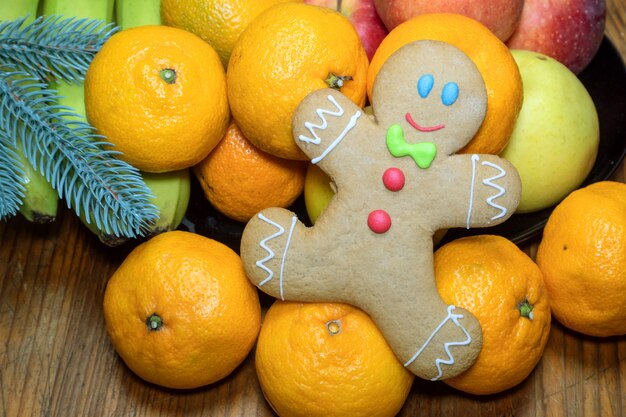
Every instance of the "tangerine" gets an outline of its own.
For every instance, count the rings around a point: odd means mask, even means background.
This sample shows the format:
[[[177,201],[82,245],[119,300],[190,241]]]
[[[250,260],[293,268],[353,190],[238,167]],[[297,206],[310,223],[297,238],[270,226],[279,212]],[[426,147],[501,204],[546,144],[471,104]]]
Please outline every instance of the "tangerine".
[[[268,153],[285,159],[308,160],[306,156],[295,143],[292,134],[292,117],[295,110],[306,95],[315,90],[327,87],[335,87],[361,107],[365,104],[365,87],[368,59],[359,37],[351,22],[343,15],[329,8],[299,3],[281,3],[265,10],[254,19],[243,32],[234,46],[227,70],[229,100],[233,117],[247,139],[255,146]]]
[[[231,122],[224,137],[210,154],[193,168],[208,201],[219,211],[228,217],[241,222],[246,222],[257,213],[268,207],[289,207],[303,192],[307,162],[283,159],[266,153],[257,148],[248,141],[235,123]]]
[[[465,308],[475,315],[482,327],[482,348],[475,363],[468,369],[457,376],[444,380],[446,384],[465,392],[479,395],[494,394],[518,385],[531,373],[541,358],[548,339],[551,326],[550,304],[542,273],[532,259],[507,238],[494,235],[478,235],[454,240],[440,247],[435,253],[435,272],[437,287],[445,302]]]
[[[181,29],[156,25],[146,25],[123,30],[113,35],[102,47],[91,62],[85,77],[85,107],[88,121],[121,153],[119,157],[140,170],[148,172],[167,172],[191,167],[208,155],[222,137],[227,127],[230,115],[227,97],[225,72],[217,54],[206,42],[191,33]]]
[[[297,303],[277,300],[270,307],[265,316],[257,344],[255,360],[258,378],[265,397],[277,414],[283,417],[330,417],[337,416],[366,417],[393,416],[397,414],[408,396],[414,377],[397,359],[384,338],[370,317],[361,310],[347,304],[333,303]]]
[[[169,388],[194,388],[213,383],[229,375],[246,357],[253,348],[260,328],[261,310],[257,291],[245,275],[240,258],[234,251],[217,241],[186,231],[168,231],[160,234],[134,248],[111,277],[106,286],[103,305],[106,328],[115,350],[131,370],[146,381]]]
[[[548,219],[537,252],[537,263],[543,272],[551,303],[552,312],[555,318],[568,328],[587,335],[602,337],[626,334],[626,238],[626,184],[615,181],[602,181],[574,191],[556,206]]]

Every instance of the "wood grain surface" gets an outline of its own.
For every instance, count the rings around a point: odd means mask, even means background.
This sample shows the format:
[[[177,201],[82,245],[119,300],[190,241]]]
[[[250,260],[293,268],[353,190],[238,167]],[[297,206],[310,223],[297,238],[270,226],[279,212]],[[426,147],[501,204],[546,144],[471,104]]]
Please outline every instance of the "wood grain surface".
[[[148,384],[136,377],[117,356],[106,335],[102,311],[103,292],[108,279],[134,245],[130,244],[116,248],[105,247],[80,222],[72,212],[63,207],[56,221],[48,225],[34,225],[18,217],[0,223],[0,417],[56,416],[61,417],[88,416],[213,416],[275,416],[264,399],[256,379],[252,355],[230,376],[216,384],[192,391],[172,391]],[[599,339],[580,336],[555,323],[543,358],[531,375],[519,386],[498,395],[479,397],[465,395],[438,383],[417,380],[399,416],[481,416],[485,417],[594,416],[626,416],[626,337]],[[607,0],[608,16],[606,34],[622,56],[626,57],[626,0]],[[615,176],[616,180],[624,181],[624,167],[620,166]],[[532,256],[537,240],[523,246]]]

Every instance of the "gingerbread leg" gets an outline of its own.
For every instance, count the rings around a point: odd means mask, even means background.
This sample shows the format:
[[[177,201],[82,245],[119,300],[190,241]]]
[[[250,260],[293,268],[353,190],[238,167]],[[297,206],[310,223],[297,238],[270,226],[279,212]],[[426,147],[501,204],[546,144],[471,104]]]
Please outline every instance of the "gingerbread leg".
[[[423,294],[433,294],[430,282],[434,287],[434,274],[422,269],[422,276],[404,285],[401,292],[396,288],[378,285],[374,297],[361,297],[361,306],[371,316],[402,363],[417,376],[429,380],[439,380],[458,375],[474,363],[482,345],[482,334],[480,325],[475,317],[466,310],[451,305],[447,305],[438,297],[423,298]]]
[[[446,309],[447,313],[433,330],[427,339],[417,348],[415,353],[410,358],[404,362],[404,366],[416,373],[420,372],[422,376],[434,381],[457,375],[467,369],[475,360],[479,352],[474,346],[480,343],[480,328],[476,331],[476,322],[469,312],[450,304]],[[434,367],[435,375],[430,371],[423,373],[424,364],[429,368],[429,361]],[[440,333],[446,333],[446,337],[440,337]]]

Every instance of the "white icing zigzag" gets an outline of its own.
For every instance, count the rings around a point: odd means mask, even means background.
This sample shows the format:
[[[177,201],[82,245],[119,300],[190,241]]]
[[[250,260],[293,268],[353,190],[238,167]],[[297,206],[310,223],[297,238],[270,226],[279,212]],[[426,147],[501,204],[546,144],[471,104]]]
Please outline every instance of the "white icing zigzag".
[[[328,127],[328,123],[325,115],[340,117],[344,114],[344,109],[340,106],[336,100],[332,95],[328,95],[327,97],[330,102],[336,107],[337,111],[333,112],[332,110],[320,109],[316,109],[316,113],[321,120],[321,124],[315,124],[311,122],[305,122],[304,125],[309,131],[313,137],[313,138],[308,137],[303,135],[299,135],[299,140],[308,143],[312,143],[318,146],[321,142],[321,138],[317,134],[316,129],[324,130]]]
[[[466,340],[459,342],[449,342],[444,344],[444,349],[449,359],[437,359],[435,362],[438,371],[438,375],[430,380],[434,381],[439,380],[443,375],[442,364],[449,365],[453,365],[455,361],[450,351],[450,347],[455,346],[460,346],[469,345],[472,340],[471,336],[467,330],[459,323],[458,319],[463,317],[463,315],[456,314],[451,316],[450,319],[463,331],[466,336]],[[448,309],[449,316],[451,313],[451,308],[454,309],[454,306],[450,306]]]
[[[262,213],[258,213],[258,218],[265,222],[274,226],[279,229],[276,233],[271,235],[260,241],[260,246],[269,253],[265,258],[264,258],[256,262],[256,266],[266,271],[268,275],[264,280],[259,283],[259,287],[270,281],[273,277],[274,273],[272,270],[265,266],[265,262],[273,258],[276,254],[265,244],[270,240],[280,236],[285,232],[285,229],[279,224],[272,221],[266,217]]]
[[[501,186],[492,181],[502,178],[506,175],[506,171],[498,165],[487,161],[481,163],[484,165],[489,166],[498,170],[499,174],[483,180],[483,184],[495,188],[499,192],[486,200],[489,205],[500,210],[500,213],[492,217],[491,216],[491,220],[495,220],[504,216],[507,214],[507,209],[504,207],[493,202],[496,199],[505,194],[506,190]]]
[[[259,245],[269,254],[265,257],[254,264],[268,273],[268,276],[257,285],[260,287],[273,279],[274,272],[264,264],[269,260],[274,258],[275,254],[273,250],[266,245],[267,242],[284,234],[285,230],[281,225],[269,219],[261,213],[259,213],[258,218],[277,228],[277,232],[260,241]],[[283,277],[284,265],[288,250],[290,245],[293,232],[297,221],[297,216],[292,217],[291,225],[281,260],[279,279],[280,298],[284,301]]]
[[[460,346],[469,345],[472,340],[471,336],[467,330],[460,324],[459,319],[465,317],[461,314],[455,314],[452,312],[456,307],[453,305],[449,305],[447,309],[448,314],[437,327],[412,358],[407,361],[404,365],[406,367],[416,360],[417,358],[424,350],[435,336],[448,321],[452,321],[455,325],[461,329],[466,336],[466,340],[458,342],[446,342],[444,345],[444,349],[448,358],[439,358],[435,360],[435,365],[438,371],[438,375],[430,380],[434,381],[439,380],[443,375],[442,365],[452,365],[456,362],[450,351],[451,346]]]
[[[321,143],[321,139],[317,134],[317,130],[326,130],[328,127],[328,121],[325,116],[327,115],[336,117],[340,117],[344,114],[344,110],[332,95],[328,95],[327,99],[334,105],[337,110],[335,111],[324,109],[316,109],[316,113],[321,120],[321,124],[315,124],[311,122],[305,122],[304,125],[309,131],[312,137],[308,137],[304,135],[299,135],[298,139],[304,142],[318,145]],[[350,120],[341,133],[333,141],[321,155],[311,160],[312,164],[316,164],[320,161],[342,141],[349,131],[356,125],[357,119],[361,116],[361,112],[357,111],[354,115],[351,116]]]
[[[499,219],[507,214],[507,209],[504,207],[494,202],[494,200],[500,197],[506,193],[506,189],[494,182],[494,181],[506,176],[506,171],[498,165],[488,161],[483,161],[480,165],[488,166],[497,169],[499,173],[482,181],[483,184],[490,187],[495,188],[498,192],[486,199],[487,204],[494,208],[499,210],[499,213],[489,219],[494,220]],[[470,228],[470,220],[472,211],[474,188],[476,172],[476,162],[480,159],[478,155],[474,154],[471,156],[472,164],[472,175],[468,213],[466,223],[467,230]]]

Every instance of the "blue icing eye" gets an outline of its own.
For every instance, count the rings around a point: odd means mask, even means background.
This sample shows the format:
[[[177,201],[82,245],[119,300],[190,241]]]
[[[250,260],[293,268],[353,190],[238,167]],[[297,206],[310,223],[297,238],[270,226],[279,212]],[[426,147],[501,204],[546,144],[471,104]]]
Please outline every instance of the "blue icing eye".
[[[430,74],[425,74],[420,77],[417,84],[418,94],[419,92],[420,97],[425,98],[428,96],[432,89],[434,84],[434,77]]]
[[[444,85],[442,92],[441,98],[444,105],[449,106],[453,104],[457,100],[459,93],[459,89],[457,84],[453,82],[449,82]]]

